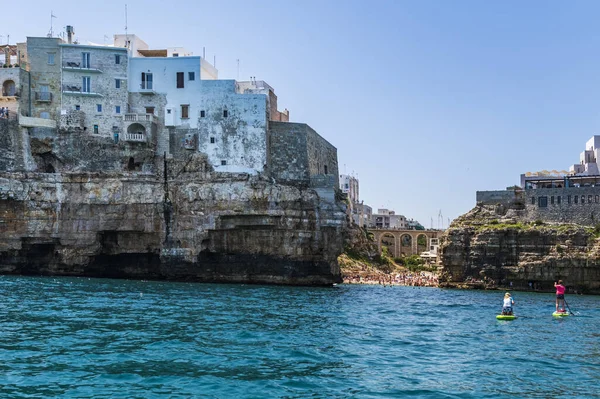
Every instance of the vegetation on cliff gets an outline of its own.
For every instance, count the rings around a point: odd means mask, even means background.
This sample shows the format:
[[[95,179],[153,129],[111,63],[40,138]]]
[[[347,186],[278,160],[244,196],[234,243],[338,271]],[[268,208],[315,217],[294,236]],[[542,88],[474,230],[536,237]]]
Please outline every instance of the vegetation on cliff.
[[[592,227],[568,223],[552,223],[540,221],[528,221],[523,217],[518,209],[508,209],[501,205],[479,205],[469,212],[455,220],[442,238],[440,250],[444,274],[450,282],[459,284],[468,281],[483,283],[487,286],[504,286],[523,289],[535,288],[546,291],[551,291],[555,280],[562,278],[573,291],[584,292],[600,292],[600,226]]]

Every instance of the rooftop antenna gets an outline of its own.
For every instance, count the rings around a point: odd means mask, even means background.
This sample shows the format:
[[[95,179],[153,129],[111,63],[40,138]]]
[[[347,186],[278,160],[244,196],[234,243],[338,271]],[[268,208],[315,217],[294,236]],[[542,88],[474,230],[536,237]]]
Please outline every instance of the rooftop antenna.
[[[57,18],[53,13],[52,9],[51,11],[51,22],[50,31],[48,37],[53,37],[53,19],[56,18]]]
[[[240,61],[241,60],[237,59],[237,79],[239,82],[239,77],[240,65]]]
[[[214,55],[214,58],[213,67],[217,68],[216,67],[216,55]]]
[[[202,58],[205,59],[206,58],[205,55],[205,47],[203,47],[203,53]]]
[[[106,36],[105,34],[103,38],[104,38],[104,43],[106,46],[106,41],[108,38],[107,34]]]
[[[126,42],[125,44],[127,49],[129,54],[129,47],[128,31],[127,10],[127,4],[125,4],[125,26]]]

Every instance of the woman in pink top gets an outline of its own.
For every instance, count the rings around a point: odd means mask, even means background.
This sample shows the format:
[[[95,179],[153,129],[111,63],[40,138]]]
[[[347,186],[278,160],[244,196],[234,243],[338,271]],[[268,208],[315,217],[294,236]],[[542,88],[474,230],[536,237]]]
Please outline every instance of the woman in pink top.
[[[564,298],[565,288],[563,284],[562,280],[559,280],[557,284],[555,281],[554,285],[556,289],[556,312],[565,312],[565,303]],[[563,305],[559,307],[559,303]]]

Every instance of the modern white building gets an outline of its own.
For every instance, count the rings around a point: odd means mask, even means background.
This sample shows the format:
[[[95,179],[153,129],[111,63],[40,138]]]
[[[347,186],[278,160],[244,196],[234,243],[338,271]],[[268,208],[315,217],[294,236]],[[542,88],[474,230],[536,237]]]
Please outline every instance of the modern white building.
[[[600,136],[595,135],[586,142],[585,149],[580,155],[580,162],[571,166],[569,171],[573,174],[584,175],[600,175],[600,169],[597,161],[600,159]]]

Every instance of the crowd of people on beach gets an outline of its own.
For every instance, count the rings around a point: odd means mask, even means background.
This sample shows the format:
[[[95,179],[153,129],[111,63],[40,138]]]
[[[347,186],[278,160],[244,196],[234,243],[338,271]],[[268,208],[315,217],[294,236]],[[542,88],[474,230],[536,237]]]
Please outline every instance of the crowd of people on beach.
[[[358,274],[355,275],[345,276],[344,281],[345,283],[356,284],[368,284],[391,285],[411,286],[428,287],[437,287],[439,283],[438,278],[435,274],[424,272],[401,272],[403,273],[398,273],[386,275],[380,275],[362,276]]]
[[[0,107],[0,119],[8,119],[9,117],[9,111],[8,107]]]

